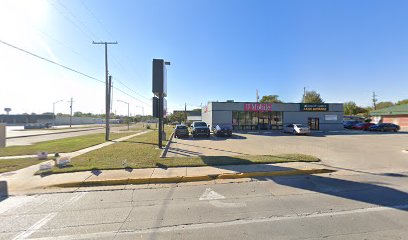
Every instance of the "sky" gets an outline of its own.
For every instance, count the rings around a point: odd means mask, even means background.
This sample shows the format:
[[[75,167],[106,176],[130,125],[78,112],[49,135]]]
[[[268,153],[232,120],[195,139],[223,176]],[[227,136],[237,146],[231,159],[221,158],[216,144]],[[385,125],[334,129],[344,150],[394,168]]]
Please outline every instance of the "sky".
[[[108,45],[109,70],[114,84],[112,109],[116,114],[127,115],[127,105],[117,100],[129,102],[131,115],[140,114],[151,114],[152,59],[157,58],[172,62],[167,68],[168,90],[168,110],[184,109],[186,103],[188,109],[200,108],[210,101],[255,101],[257,88],[260,96],[275,94],[284,102],[300,102],[304,88],[319,92],[325,102],[340,102],[353,101],[362,106],[370,106],[373,91],[377,93],[379,101],[396,101],[408,98],[408,19],[406,15],[408,1],[346,0],[281,0],[250,1],[224,0],[68,0],[0,0],[0,68],[1,72],[0,89],[0,111],[7,107],[12,108],[11,114],[52,112],[54,102],[61,101],[55,104],[56,112],[69,113],[69,99],[73,98],[73,111],[104,113],[105,85],[94,78],[105,82],[104,45],[93,45],[92,41],[118,41],[117,45]],[[40,59],[4,44],[4,42],[76,70],[93,78],[86,77]]]

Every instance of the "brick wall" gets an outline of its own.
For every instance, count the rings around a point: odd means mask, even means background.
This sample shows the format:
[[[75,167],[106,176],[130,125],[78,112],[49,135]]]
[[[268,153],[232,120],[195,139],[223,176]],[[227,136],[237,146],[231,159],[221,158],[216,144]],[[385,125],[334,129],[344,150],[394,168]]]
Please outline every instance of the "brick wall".
[[[383,116],[383,122],[386,123],[393,123],[398,125],[402,128],[408,130],[408,115],[389,115],[387,116]]]

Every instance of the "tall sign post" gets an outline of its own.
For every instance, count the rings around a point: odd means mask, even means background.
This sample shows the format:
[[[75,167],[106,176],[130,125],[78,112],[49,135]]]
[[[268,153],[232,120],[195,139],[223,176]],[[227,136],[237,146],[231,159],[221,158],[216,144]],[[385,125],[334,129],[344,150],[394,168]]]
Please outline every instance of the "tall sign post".
[[[158,130],[158,147],[160,148],[164,147],[162,145],[163,136],[165,136],[164,129],[164,123],[163,118],[165,114],[164,106],[166,102],[165,97],[167,97],[167,74],[166,65],[170,65],[170,62],[166,62],[162,59],[153,59],[152,70],[152,91],[155,96],[153,99],[153,117],[157,117],[159,119]]]

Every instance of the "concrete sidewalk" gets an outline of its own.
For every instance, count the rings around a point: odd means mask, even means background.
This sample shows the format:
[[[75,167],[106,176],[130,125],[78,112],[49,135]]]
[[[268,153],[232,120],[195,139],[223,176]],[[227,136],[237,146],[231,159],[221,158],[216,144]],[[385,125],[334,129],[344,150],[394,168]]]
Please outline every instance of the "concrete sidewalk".
[[[76,191],[85,187],[95,186],[118,185],[145,184],[172,183],[207,181],[222,181],[226,179],[231,179],[244,178],[249,180],[256,177],[264,177],[288,175],[310,174],[330,172],[325,168],[312,163],[292,162],[294,163],[264,164],[238,165],[212,166],[197,167],[157,168],[135,169],[103,170],[99,170],[69,173],[46,175],[48,176],[33,175],[38,169],[38,165],[31,166],[17,171],[0,174],[0,182],[6,182],[8,189],[8,195],[34,194],[38,193],[55,192]]]

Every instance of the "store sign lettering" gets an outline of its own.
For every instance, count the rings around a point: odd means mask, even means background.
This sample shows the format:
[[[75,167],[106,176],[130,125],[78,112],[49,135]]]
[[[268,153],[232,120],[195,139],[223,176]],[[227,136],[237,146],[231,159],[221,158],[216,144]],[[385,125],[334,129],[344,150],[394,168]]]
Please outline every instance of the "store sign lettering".
[[[304,111],[328,111],[328,104],[301,104],[301,109],[299,110]]]
[[[251,111],[255,112],[259,111],[263,112],[272,111],[272,103],[246,103],[244,106],[244,111]]]

